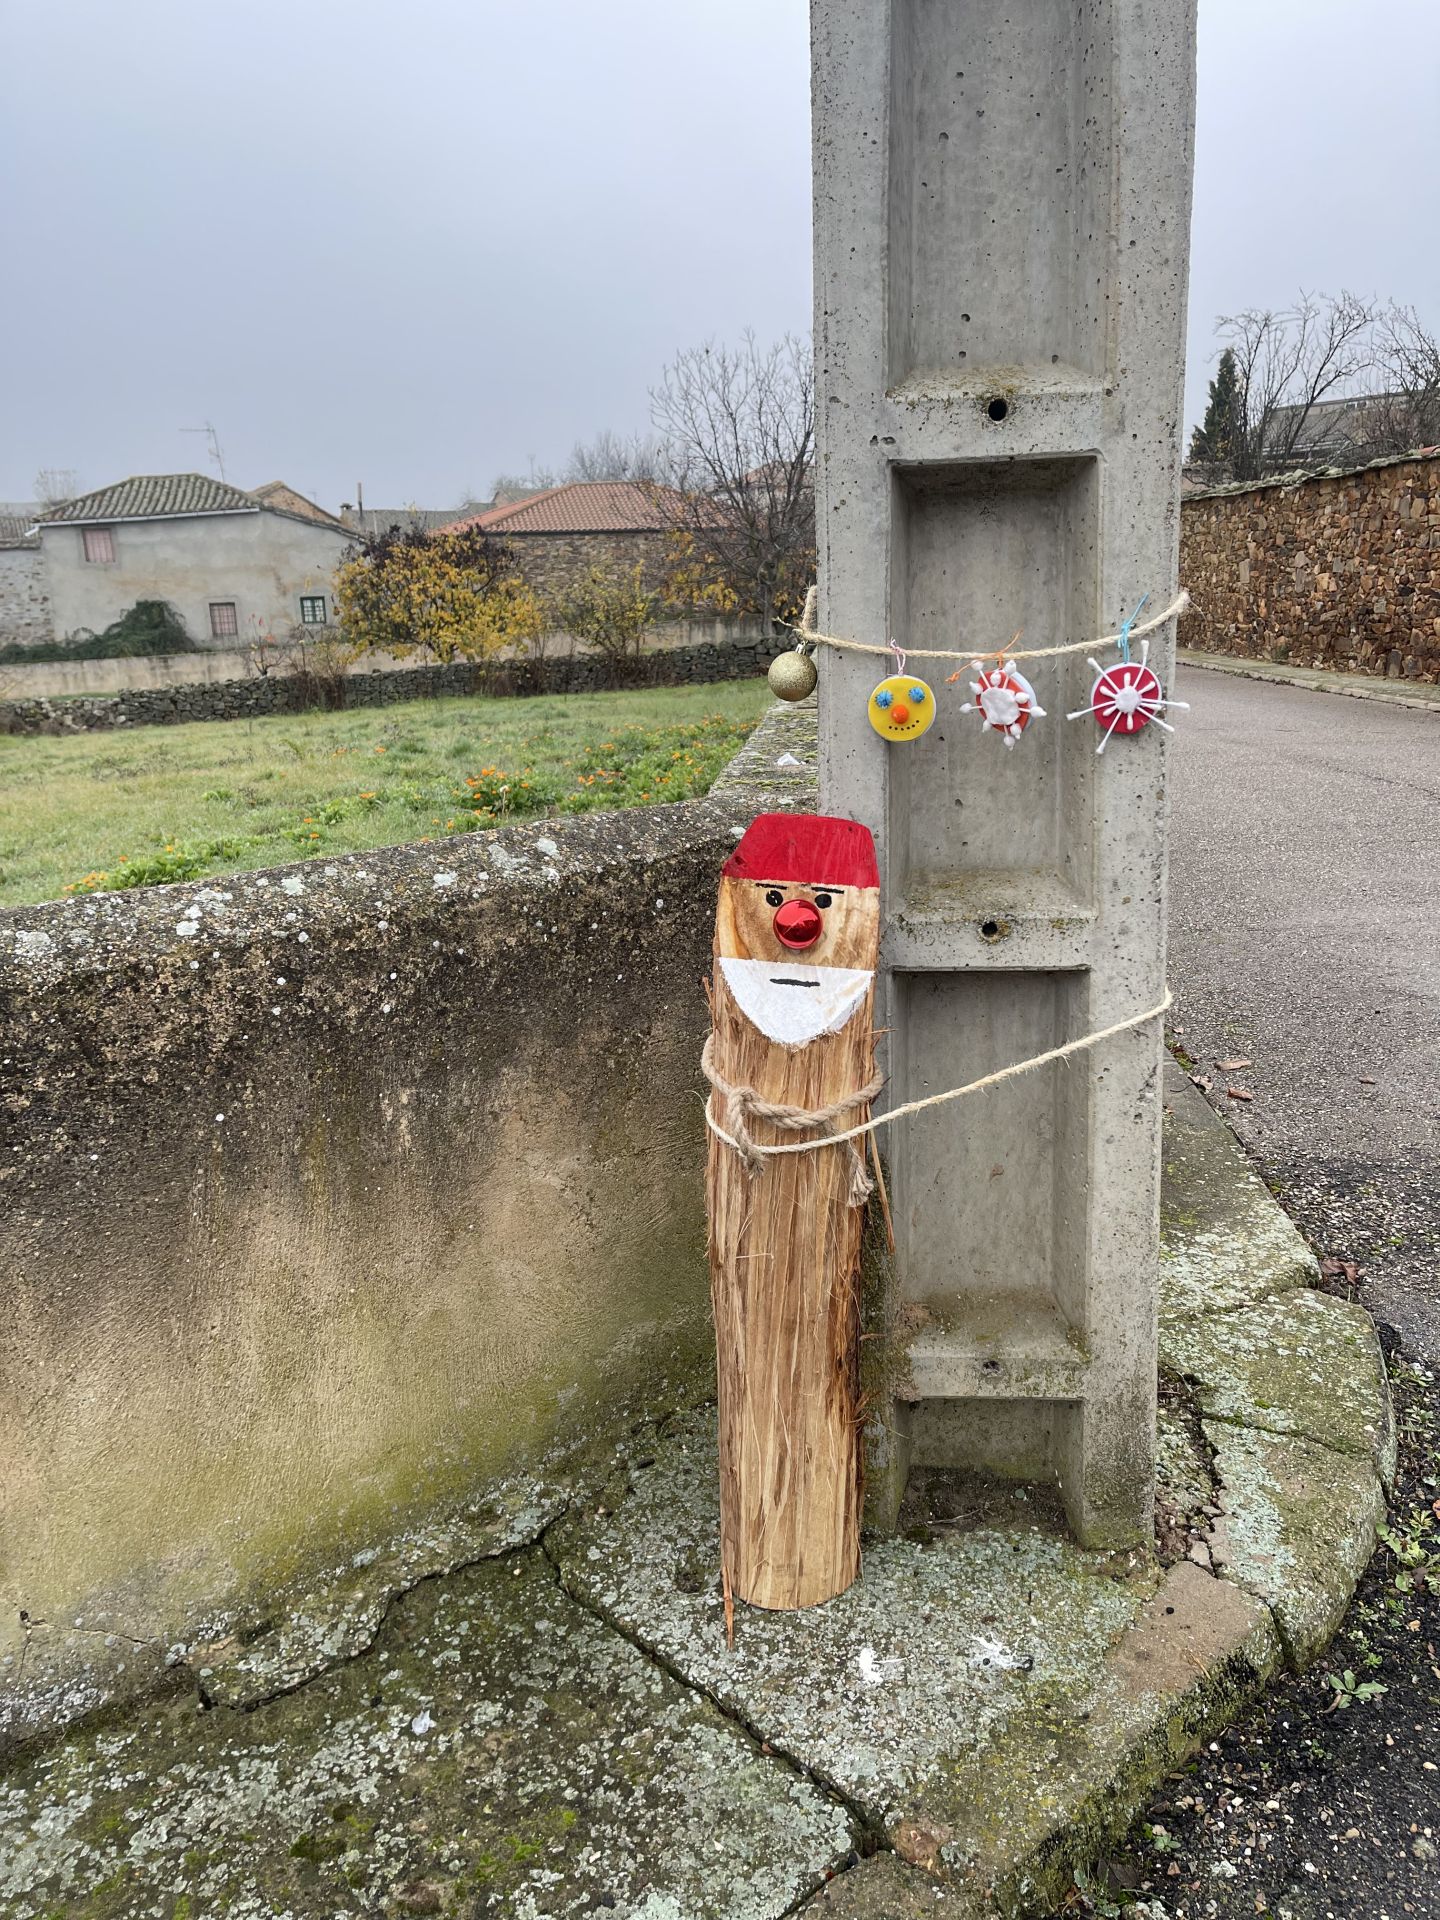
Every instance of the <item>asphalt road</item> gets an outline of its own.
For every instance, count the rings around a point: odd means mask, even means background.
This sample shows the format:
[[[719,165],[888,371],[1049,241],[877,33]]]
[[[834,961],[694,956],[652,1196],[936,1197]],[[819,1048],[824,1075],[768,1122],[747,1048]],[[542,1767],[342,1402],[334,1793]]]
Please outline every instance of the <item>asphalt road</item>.
[[[1212,1085],[1210,1091],[1318,1250],[1361,1267],[1360,1298],[1424,1360],[1440,1364],[1440,748],[1440,715],[1201,671],[1182,674],[1191,712],[1178,716],[1173,755],[1170,974],[1176,1002],[1171,1031]],[[1215,1063],[1239,1059],[1253,1064],[1225,1071]],[[1227,1097],[1230,1087],[1254,1095],[1248,1103]]]
[[[1391,1523],[1423,1556],[1440,1555],[1440,857],[1440,715],[1197,670],[1184,673],[1173,764],[1171,926],[1172,1035],[1327,1266],[1327,1287],[1365,1302],[1380,1324],[1396,1387],[1402,1453]],[[1131,1907],[1166,1920],[1436,1920],[1440,1913],[1440,1556],[1428,1576],[1397,1586],[1399,1562],[1387,1546],[1375,1555],[1336,1643],[1310,1672],[1286,1677],[1158,1794],[1099,1878],[1067,1911],[1112,1916]],[[1342,1699],[1327,1674],[1348,1672],[1373,1693]]]

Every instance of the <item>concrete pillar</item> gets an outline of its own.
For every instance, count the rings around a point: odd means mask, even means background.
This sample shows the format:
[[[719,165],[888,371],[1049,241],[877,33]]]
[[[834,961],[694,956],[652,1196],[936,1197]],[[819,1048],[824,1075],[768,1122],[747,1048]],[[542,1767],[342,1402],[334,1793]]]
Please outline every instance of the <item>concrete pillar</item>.
[[[1023,627],[1025,647],[1109,632],[1147,591],[1152,612],[1173,598],[1177,571],[1181,400],[1193,117],[1195,0],[812,0],[820,630],[859,639],[992,652]],[[911,1465],[973,1466],[1059,1483],[1073,1531],[1087,1544],[1120,1546],[1148,1537],[1153,1493],[1161,1037],[1158,1021],[1090,1053],[906,1123],[887,1138],[897,1239],[891,1319],[905,1356],[871,1429],[872,1518],[891,1521]],[[1010,751],[959,708],[969,691],[918,663],[939,698],[937,722],[914,744],[885,745],[867,722],[867,696],[887,665],[832,649],[821,656],[821,807],[866,821],[879,847],[885,912],[881,1001],[891,1102],[935,1092],[1157,1004],[1164,990],[1166,734],[1152,726],[1096,756],[1097,727],[1064,716],[1087,702],[1092,676],[1082,653],[1026,669],[1047,712]],[[1162,679],[1173,669],[1173,623],[1151,645]]]

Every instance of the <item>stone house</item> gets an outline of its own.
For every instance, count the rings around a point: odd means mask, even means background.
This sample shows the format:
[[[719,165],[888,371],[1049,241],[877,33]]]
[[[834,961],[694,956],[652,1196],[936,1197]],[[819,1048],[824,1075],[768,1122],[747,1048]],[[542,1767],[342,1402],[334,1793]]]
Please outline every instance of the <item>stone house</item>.
[[[279,481],[248,492],[205,474],[141,475],[43,510],[37,523],[54,638],[63,639],[83,629],[99,633],[144,598],[172,604],[193,640],[203,645],[230,647],[269,635],[279,639],[296,626],[322,627],[334,622],[333,573],[353,536],[338,519]]]
[[[512,548],[522,573],[538,591],[549,596],[565,592],[593,567],[622,570],[641,564],[645,586],[656,590],[662,585],[670,557],[670,526],[661,489],[646,483],[627,481],[571,483],[547,489],[523,500],[451,522],[451,528],[476,526]]]
[[[52,629],[39,536],[34,524],[40,510],[40,503],[27,502],[13,503],[0,503],[0,645],[34,645],[50,640]]]

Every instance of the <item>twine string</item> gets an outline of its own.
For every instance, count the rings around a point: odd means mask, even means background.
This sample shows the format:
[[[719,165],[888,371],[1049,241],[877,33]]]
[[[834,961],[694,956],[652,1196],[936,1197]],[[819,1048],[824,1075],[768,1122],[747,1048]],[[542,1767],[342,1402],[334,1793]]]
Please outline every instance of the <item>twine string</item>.
[[[735,1151],[752,1177],[763,1171],[766,1158],[773,1152],[810,1149],[829,1144],[848,1144],[851,1175],[848,1202],[853,1208],[864,1204],[874,1188],[853,1140],[857,1132],[865,1132],[865,1125],[839,1136],[833,1130],[834,1124],[856,1108],[868,1105],[884,1087],[883,1075],[878,1075],[867,1085],[820,1108],[808,1109],[767,1100],[751,1087],[730,1085],[713,1065],[713,1033],[707,1038],[701,1057],[702,1070],[712,1089],[724,1097],[734,1134],[719,1129],[707,1097],[706,1116],[712,1131]],[[756,1142],[749,1130],[750,1122],[759,1119],[786,1131],[821,1130],[817,1139],[774,1148]]]
[[[1157,631],[1184,613],[1191,605],[1189,593],[1182,589],[1163,611],[1137,626],[1133,618],[1118,632],[1055,646],[1003,652],[1009,661],[1050,658],[1114,644],[1145,636]],[[807,643],[866,654],[884,655],[897,650],[893,641],[882,645],[862,642],[817,632],[807,625],[790,629],[803,634]],[[925,659],[957,660],[968,664],[976,662],[976,648],[961,650],[909,649],[910,656]],[[803,621],[814,618],[808,596]]]
[[[713,1033],[703,1049],[701,1066],[711,1087],[727,1099],[727,1116],[735,1127],[733,1135],[720,1126],[713,1113],[713,1095],[706,1100],[705,1114],[708,1130],[737,1153],[752,1175],[762,1170],[766,1160],[780,1155],[812,1152],[822,1147],[844,1145],[895,1121],[975,1093],[1051,1063],[1068,1058],[1163,1016],[1173,1004],[1168,989],[1160,1003],[1152,1008],[954,1088],[901,1105],[840,1131],[833,1130],[833,1123],[851,1108],[869,1103],[884,1085],[880,1076],[864,1088],[819,1109],[804,1109],[763,1100],[752,1088],[732,1088],[719,1077],[712,1062]],[[746,1114],[790,1131],[826,1128],[817,1138],[766,1145],[753,1140],[746,1124]],[[852,1144],[851,1205],[861,1205],[872,1187]],[[858,1200],[853,1197],[862,1181],[865,1189]]]

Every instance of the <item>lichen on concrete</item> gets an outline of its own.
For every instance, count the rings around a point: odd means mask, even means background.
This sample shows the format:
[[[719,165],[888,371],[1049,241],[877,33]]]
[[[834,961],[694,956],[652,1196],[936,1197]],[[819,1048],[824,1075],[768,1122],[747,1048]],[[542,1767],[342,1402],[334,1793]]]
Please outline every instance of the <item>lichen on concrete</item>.
[[[128,1920],[152,1913],[240,1916],[443,1913],[569,1916],[609,1908],[624,1916],[774,1920],[850,1856],[853,1834],[845,1812],[563,1596],[544,1556],[533,1550],[424,1585],[395,1608],[371,1651],[296,1692],[247,1713],[171,1700],[118,1728],[78,1736],[11,1775],[0,1790],[0,1905],[9,1920]]]
[[[861,1582],[824,1606],[790,1614],[741,1609],[734,1650],[727,1649],[719,1572],[713,1416],[694,1416],[676,1424],[651,1468],[637,1472],[633,1494],[613,1518],[562,1523],[547,1539],[568,1587],[776,1747],[796,1757],[862,1807],[875,1824],[893,1827],[938,1792],[959,1751],[972,1751],[1022,1713],[1055,1714],[1085,1693],[1113,1641],[1134,1621],[1156,1581],[1146,1561],[1085,1553],[1040,1525],[936,1533],[929,1545],[897,1538],[868,1545]]]
[[[1307,1439],[1363,1459],[1388,1483],[1395,1469],[1395,1434],[1385,1365],[1372,1320],[1361,1306],[1303,1287],[1241,1310],[1166,1322],[1161,1329],[1161,1363],[1192,1382],[1206,1417]]]
[[[1319,1281],[1316,1258],[1248,1163],[1239,1144],[1173,1062],[1168,1064],[1165,1077],[1166,1114],[1163,1135],[1160,1288],[1161,1317],[1169,1321],[1216,1314]]]
[[[525,1478],[501,1482],[475,1508],[431,1524],[411,1527],[383,1545],[364,1549],[299,1592],[275,1595],[263,1623],[242,1617],[221,1647],[188,1654],[204,1695],[215,1705],[245,1707],[294,1689],[339,1661],[353,1659],[372,1644],[391,1603],[420,1582],[537,1542],[544,1528],[564,1510],[567,1495],[564,1489]]]
[[[1223,1516],[1211,1537],[1214,1560],[1228,1577],[1263,1599],[1273,1612],[1292,1665],[1303,1667],[1323,1648],[1338,1627],[1360,1575],[1370,1557],[1386,1510],[1384,1494],[1372,1463],[1301,1438],[1209,1420],[1204,1424],[1222,1489]]]

